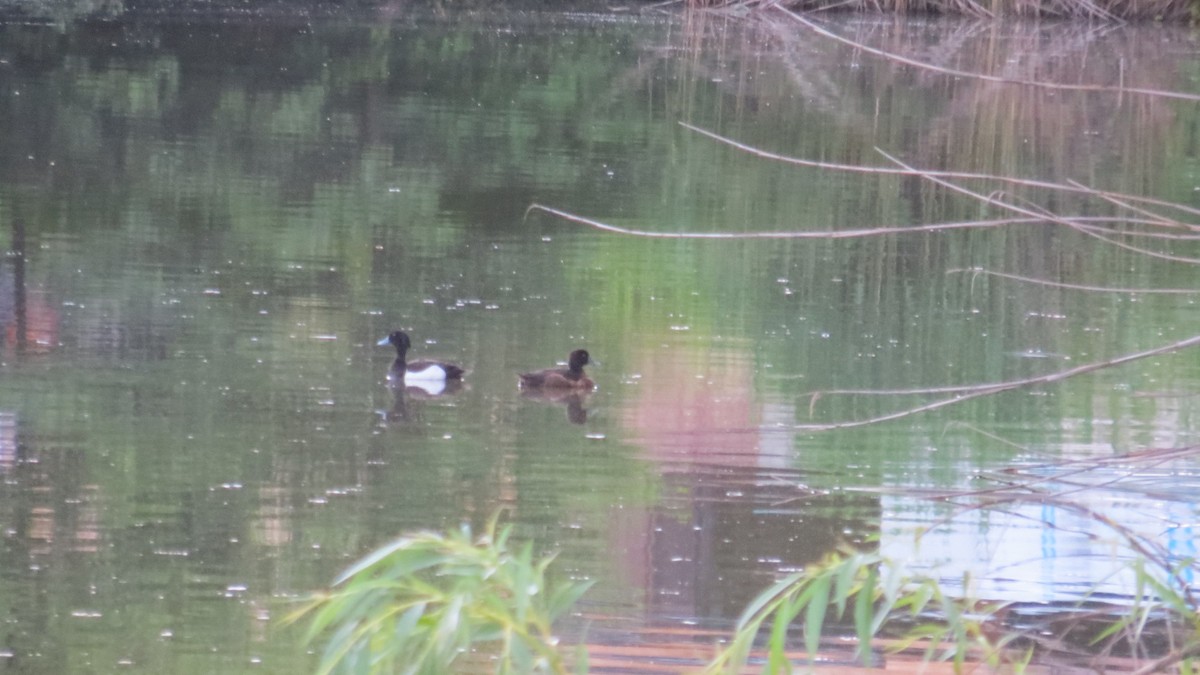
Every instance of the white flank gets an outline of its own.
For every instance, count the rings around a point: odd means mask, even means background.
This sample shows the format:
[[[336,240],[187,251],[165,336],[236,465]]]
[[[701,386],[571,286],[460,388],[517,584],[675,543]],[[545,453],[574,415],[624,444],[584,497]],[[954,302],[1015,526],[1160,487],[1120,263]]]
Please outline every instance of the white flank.
[[[446,378],[446,372],[442,367],[435,365],[431,365],[419,371],[407,370],[404,377],[405,382],[418,381],[424,382],[437,381],[444,381]]]

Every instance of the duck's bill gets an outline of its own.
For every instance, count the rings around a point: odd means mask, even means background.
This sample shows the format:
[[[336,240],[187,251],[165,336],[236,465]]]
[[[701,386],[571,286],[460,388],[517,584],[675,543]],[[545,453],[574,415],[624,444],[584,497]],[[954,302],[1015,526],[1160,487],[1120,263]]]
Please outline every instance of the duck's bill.
[[[375,344],[377,344],[377,346],[383,346],[388,345],[390,340],[390,336],[385,336]]]

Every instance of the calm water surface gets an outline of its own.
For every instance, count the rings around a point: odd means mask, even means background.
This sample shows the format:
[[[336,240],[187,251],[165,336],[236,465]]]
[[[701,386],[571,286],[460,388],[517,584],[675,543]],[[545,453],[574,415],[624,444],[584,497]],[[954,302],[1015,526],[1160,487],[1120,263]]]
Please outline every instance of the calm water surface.
[[[981,206],[920,180],[789,167],[734,150],[678,126],[680,120],[777,152],[844,163],[886,165],[875,146],[922,166],[1084,182],[1198,205],[1196,105],[1153,98],[1033,90],[947,77],[886,62],[783,22],[671,16],[519,15],[443,19],[385,15],[348,18],[128,18],[0,25],[0,291],[3,346],[0,374],[0,654],[13,672],[305,672],[315,661],[278,622],[291,600],[324,585],[350,561],[408,529],[480,525],[499,508],[541,550],[560,550],[560,571],[599,581],[582,604],[595,642],[636,642],[656,628],[725,628],[757,590],[837,546],[880,536],[887,551],[982,574],[989,597],[1063,598],[1082,591],[1112,564],[1096,556],[1078,516],[1042,507],[958,518],[913,550],[912,533],[949,513],[916,493],[978,486],[1006,468],[1200,443],[1200,362],[1195,351],[1164,355],[1041,388],[1020,390],[882,424],[817,434],[794,425],[860,419],[933,401],[938,396],[810,394],[837,389],[897,389],[1000,381],[1063,370],[1200,335],[1200,295],[1090,292],[961,271],[968,267],[1088,286],[1197,289],[1194,265],[1147,257],[1053,225],[837,240],[651,240],[598,231],[526,209],[534,201],[633,229],[682,232],[846,230],[981,218]],[[1200,64],[1191,36],[1164,28],[1093,28],[880,21],[853,16],[829,24],[837,33],[953,67],[1026,77],[1195,91]],[[1093,503],[1191,553],[1195,466],[1179,459],[1141,488],[1089,493]],[[374,342],[396,327],[414,335],[413,357],[445,357],[470,369],[463,388],[438,395],[388,390],[383,377],[393,355]],[[592,396],[541,400],[518,393],[515,372],[552,365],[581,345],[602,361]],[[1047,205],[1067,214],[1111,214],[1111,203],[1055,194]],[[1175,255],[1200,255],[1200,247],[1174,242]]]

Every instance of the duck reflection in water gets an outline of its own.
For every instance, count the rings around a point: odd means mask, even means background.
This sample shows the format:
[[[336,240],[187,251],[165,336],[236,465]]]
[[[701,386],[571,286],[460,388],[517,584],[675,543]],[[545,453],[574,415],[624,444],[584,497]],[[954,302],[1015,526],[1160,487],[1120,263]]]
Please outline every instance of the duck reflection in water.
[[[420,417],[420,402],[452,397],[464,388],[462,380],[449,380],[435,385],[427,382],[406,382],[389,379],[387,388],[392,392],[393,400],[391,410],[379,412],[388,423],[401,423],[418,421]]]
[[[588,410],[584,406],[590,395],[590,391],[585,391],[566,389],[523,389],[521,393],[523,398],[550,404],[565,406],[567,418],[571,423],[581,425],[587,422],[588,416]]]

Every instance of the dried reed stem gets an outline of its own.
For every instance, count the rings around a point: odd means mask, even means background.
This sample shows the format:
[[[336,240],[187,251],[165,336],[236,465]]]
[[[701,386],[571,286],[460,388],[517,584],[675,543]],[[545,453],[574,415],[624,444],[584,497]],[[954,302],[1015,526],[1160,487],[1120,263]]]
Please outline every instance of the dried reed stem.
[[[1015,224],[1033,224],[1045,221],[1040,218],[1010,218],[990,220],[954,222],[912,226],[899,226],[842,230],[802,231],[712,232],[661,232],[631,229],[620,227],[540,204],[534,203],[527,208],[526,215],[532,211],[542,211],[569,221],[585,225],[602,231],[638,237],[670,239],[709,239],[720,240],[743,239],[843,239],[887,235],[937,232],[945,230],[991,228]],[[1094,220],[1105,222],[1112,219],[1100,218]]]
[[[980,268],[959,268],[947,270],[945,274],[966,273],[974,275],[984,275],[1028,283],[1080,291],[1093,292],[1140,294],[1174,294],[1191,295],[1200,294],[1200,289],[1167,288],[1165,289],[1145,288],[1113,287],[1106,287],[1059,282],[1020,275],[994,271]]]
[[[994,205],[1030,217],[1041,217],[1048,221],[1062,225],[1103,242],[1126,250],[1159,259],[1190,264],[1200,264],[1200,259],[1155,251],[1112,240],[1096,232],[1091,228],[1080,226],[1077,221],[1056,215],[1043,209],[1034,210],[1004,201],[994,196],[982,194],[951,182],[931,173],[918,170],[877,147],[876,151],[902,168],[913,172],[930,181],[954,191],[971,197],[989,205]]]
[[[1178,226],[1179,222],[1166,218],[1149,210],[1131,204],[1115,195],[1108,194],[1097,191],[1072,179],[1068,179],[1068,184],[1085,191],[1087,193],[1116,206],[1119,208],[1135,212],[1156,220],[1160,220],[1164,225],[1171,226]]]
[[[535,203],[526,208],[526,216],[533,211],[541,211],[566,220],[606,232],[639,237],[665,239],[698,239],[721,240],[754,239],[846,239],[905,234],[916,234],[968,229],[988,229],[1011,225],[1024,225],[1045,223],[1048,219],[1044,217],[1021,217],[915,225],[901,225],[841,230],[794,231],[714,232],[669,232],[642,230],[621,227],[541,204]],[[1130,232],[1095,226],[1095,223],[1153,224],[1149,221],[1105,216],[1082,216],[1070,218],[1078,228],[1097,233],[1101,232],[1117,236],[1181,239],[1191,239],[1186,235],[1170,235],[1158,233]],[[920,176],[921,172],[905,172]]]
[[[900,168],[886,167],[874,167],[817,161],[783,155],[745,144],[713,132],[679,121],[679,125],[689,130],[758,157],[800,166],[858,173],[906,176],[923,175],[957,179],[982,180],[1020,186],[1083,194],[1128,202],[1135,202],[1177,210],[1200,218],[1200,209],[1174,202],[1135,195],[1109,192],[1083,186],[1007,176],[969,172],[939,171],[914,172]],[[1182,222],[1154,213],[1151,220],[1140,224],[1158,224],[1200,232],[1200,226]]]
[[[895,62],[956,77],[970,78],[984,81],[1011,84],[1056,90],[1095,92],[1107,92],[1121,94],[1134,94],[1192,101],[1200,101],[1200,95],[1171,91],[1129,87],[1113,87],[1101,85],[1073,84],[1054,83],[991,75],[943,67],[910,58],[860,43],[827,30],[816,23],[794,12],[777,6],[777,11],[815,32],[825,37]]]
[[[927,389],[926,392],[966,391],[962,395],[862,420],[823,424],[806,424],[787,426],[781,428],[802,431],[824,431],[860,427],[903,418],[920,413],[928,412],[976,398],[997,394],[1033,385],[1053,384],[1076,376],[1193,346],[1200,345],[1200,334],[1171,344],[1149,350],[1126,355],[1106,361],[1093,363],[1049,374],[1005,382],[968,387]],[[815,392],[813,396],[819,396],[822,392]]]

